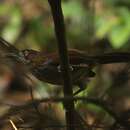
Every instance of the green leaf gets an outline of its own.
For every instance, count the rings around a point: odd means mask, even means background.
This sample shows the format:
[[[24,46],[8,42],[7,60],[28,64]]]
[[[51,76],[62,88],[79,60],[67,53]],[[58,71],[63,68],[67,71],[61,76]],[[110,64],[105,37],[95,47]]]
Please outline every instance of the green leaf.
[[[123,46],[123,44],[124,46],[126,42],[127,42],[130,35],[130,29],[125,27],[119,27],[121,26],[117,27],[117,28],[112,30],[109,36],[110,42],[111,40],[111,45],[115,48],[117,49]]]
[[[86,12],[85,14],[85,9],[83,9],[81,2],[74,0],[76,1],[73,1],[63,2],[62,6],[63,12],[65,17],[69,17],[76,22],[82,21],[81,20],[84,16],[85,18]]]
[[[104,16],[100,16],[96,18],[96,35],[98,38],[102,38],[106,36],[111,30],[114,26],[120,23],[120,19],[118,18],[111,19],[111,12],[108,13]]]
[[[12,42],[14,42],[18,36],[20,32],[21,28],[22,20],[20,10],[16,7],[15,7],[11,9],[10,12],[10,17],[9,22],[5,27],[2,33],[2,36],[6,39]]]
[[[125,45],[127,42],[130,36],[130,11],[128,9],[124,8],[120,8],[118,11],[118,12],[120,16],[120,22],[121,20],[120,24],[117,25],[113,27],[110,33],[109,34],[109,38],[111,42],[111,45],[115,48],[117,49]]]

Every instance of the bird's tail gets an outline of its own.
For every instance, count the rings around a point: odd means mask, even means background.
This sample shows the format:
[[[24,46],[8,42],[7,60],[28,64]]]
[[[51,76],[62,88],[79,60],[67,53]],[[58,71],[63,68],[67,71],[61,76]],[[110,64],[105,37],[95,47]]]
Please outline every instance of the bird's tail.
[[[112,53],[108,53],[101,55],[96,56],[92,56],[92,59],[98,64],[102,64],[117,63],[130,62],[130,53],[126,52],[116,52]]]

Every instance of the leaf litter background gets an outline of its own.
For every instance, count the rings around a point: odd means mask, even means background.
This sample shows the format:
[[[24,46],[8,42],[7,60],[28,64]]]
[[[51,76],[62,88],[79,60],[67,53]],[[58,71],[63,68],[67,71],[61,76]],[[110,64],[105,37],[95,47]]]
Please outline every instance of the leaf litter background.
[[[69,48],[74,48],[82,50],[89,54],[101,54],[105,52],[119,52],[130,51],[130,21],[130,4],[129,0],[95,0],[91,1],[81,0],[63,0],[62,5],[65,18]],[[35,77],[32,77],[33,83],[28,79],[22,76],[23,67],[11,63],[7,63],[5,59],[1,59],[0,64],[0,101],[1,105],[0,110],[0,129],[5,130],[14,129],[9,120],[13,121],[17,128],[24,130],[29,129],[29,130],[46,129],[65,129],[64,110],[61,103],[40,103],[39,108],[41,114],[40,117],[32,105],[22,105],[31,100],[30,93],[28,86],[33,84],[33,92],[36,99],[55,96],[62,96],[61,87],[52,85],[38,81]],[[37,1],[33,0],[25,1],[27,0],[0,0],[0,35],[21,50],[26,48],[44,51],[46,53],[52,52],[57,50],[56,42],[50,10],[47,0],[41,0]],[[120,64],[109,64],[95,67],[96,77],[87,85],[87,89],[78,96],[86,96],[89,98],[95,98],[101,100],[106,101],[109,107],[120,117],[125,120],[129,120],[130,98],[130,68],[129,64]],[[86,122],[86,124],[91,126],[90,129],[99,130],[99,129],[103,130],[110,129],[115,124],[117,125],[113,117],[100,106],[93,103],[85,103],[81,101],[76,102],[76,107],[80,114]],[[112,129],[121,129],[121,126],[117,126]]]

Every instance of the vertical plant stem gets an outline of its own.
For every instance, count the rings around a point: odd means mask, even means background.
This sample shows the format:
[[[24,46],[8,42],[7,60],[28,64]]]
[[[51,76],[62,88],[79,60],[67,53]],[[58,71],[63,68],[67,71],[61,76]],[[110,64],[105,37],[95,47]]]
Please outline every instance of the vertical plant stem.
[[[60,59],[60,63],[62,71],[63,78],[64,84],[64,97],[70,96],[71,98],[73,95],[73,94],[71,78],[69,67],[69,60],[67,48],[66,34],[65,29],[64,18],[61,6],[61,0],[48,0],[48,1],[50,5],[53,17],[55,27],[55,31],[58,44],[59,53]],[[66,111],[66,116],[67,130],[75,130],[74,125],[74,103],[71,99],[71,101],[68,101],[64,102],[64,104]]]

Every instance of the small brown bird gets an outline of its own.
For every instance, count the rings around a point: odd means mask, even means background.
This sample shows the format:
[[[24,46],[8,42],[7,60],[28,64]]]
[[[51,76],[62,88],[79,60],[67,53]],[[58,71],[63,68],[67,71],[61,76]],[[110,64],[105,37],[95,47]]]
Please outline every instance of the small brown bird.
[[[17,49],[12,45],[6,41],[4,39],[0,38],[0,50],[3,50],[5,53],[5,57],[11,58],[12,61],[23,63],[24,65],[28,67],[30,72],[41,81],[47,82],[52,84],[61,85],[63,84],[62,72],[62,68],[60,66],[60,61],[58,53],[56,52],[46,55],[42,52],[33,50],[26,49],[21,51]],[[95,73],[92,69],[98,64],[106,64],[113,63],[126,62],[130,62],[130,53],[125,52],[123,53],[108,53],[100,55],[94,56],[89,56],[87,55],[83,52],[73,49],[72,50],[68,50],[70,67],[70,71],[72,76],[72,82],[74,86],[79,86],[79,90],[74,94],[76,94],[86,88],[86,84],[88,83],[89,79],[90,78],[95,76]]]

